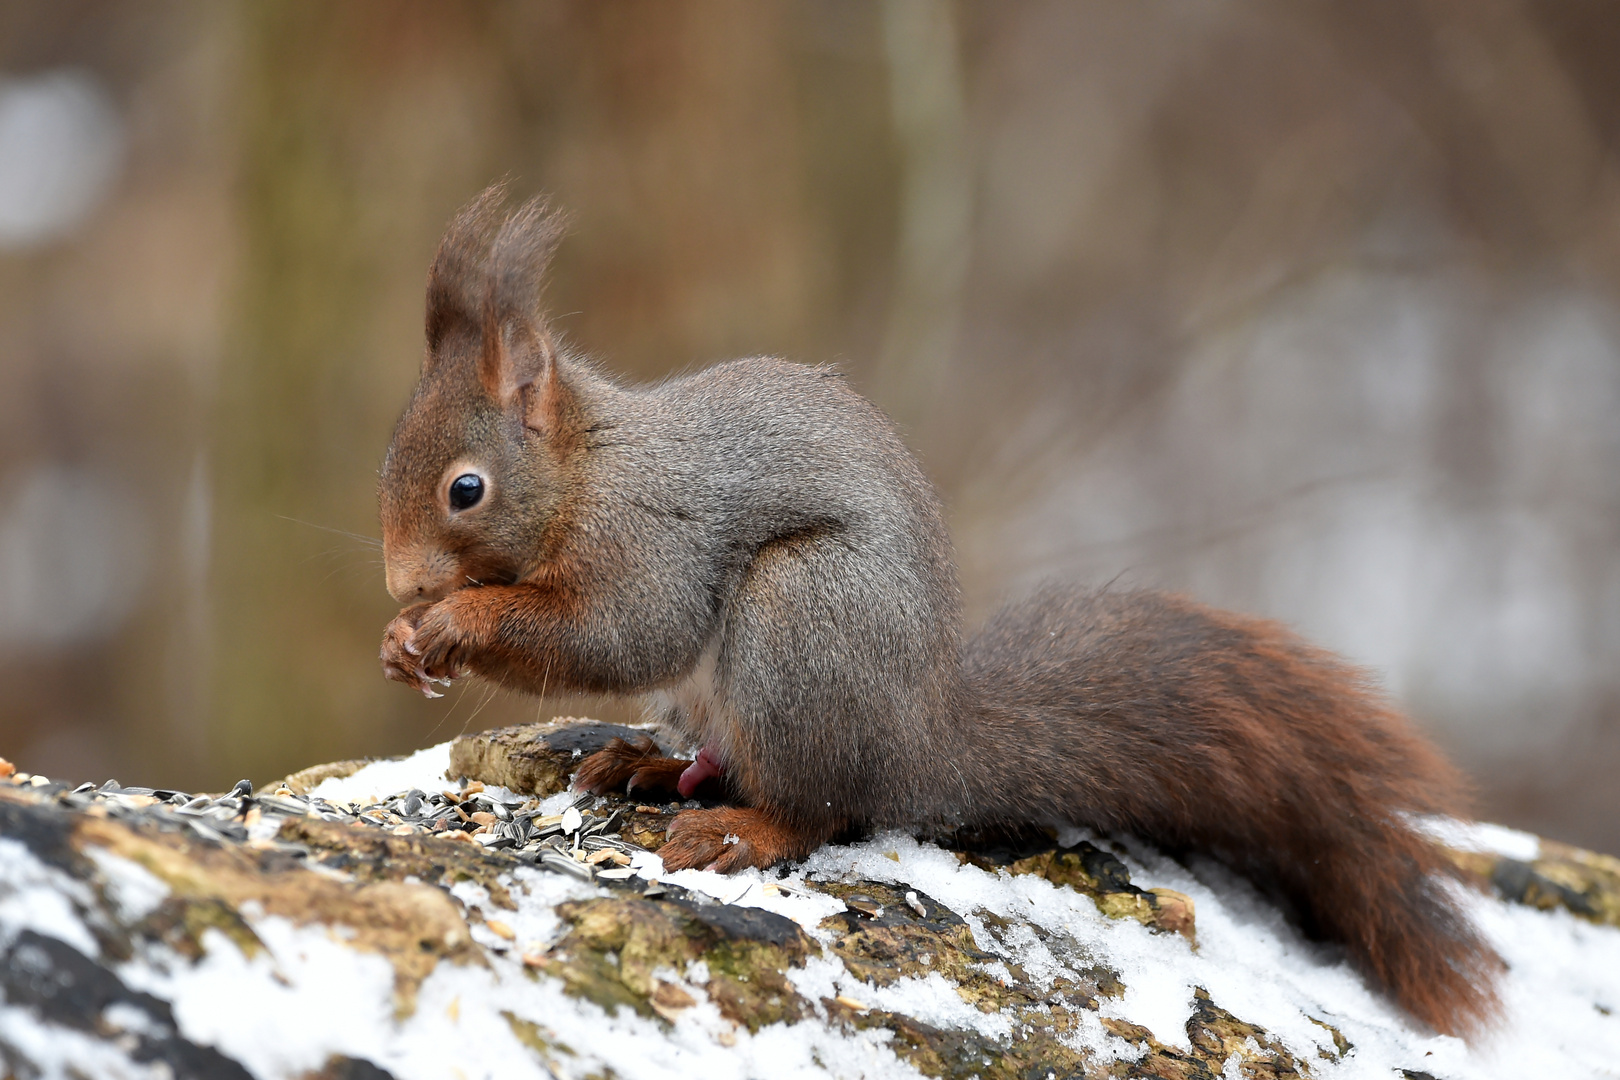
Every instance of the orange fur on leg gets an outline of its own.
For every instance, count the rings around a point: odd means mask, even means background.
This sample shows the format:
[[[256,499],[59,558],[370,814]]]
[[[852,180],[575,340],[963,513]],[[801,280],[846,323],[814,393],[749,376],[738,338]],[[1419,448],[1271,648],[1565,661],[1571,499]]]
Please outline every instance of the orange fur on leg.
[[[708,810],[691,810],[680,813],[670,825],[667,843],[658,851],[667,870],[700,867],[726,873],[752,866],[765,868],[784,860],[804,857],[825,839],[778,823],[759,810],[751,808],[724,808]]]

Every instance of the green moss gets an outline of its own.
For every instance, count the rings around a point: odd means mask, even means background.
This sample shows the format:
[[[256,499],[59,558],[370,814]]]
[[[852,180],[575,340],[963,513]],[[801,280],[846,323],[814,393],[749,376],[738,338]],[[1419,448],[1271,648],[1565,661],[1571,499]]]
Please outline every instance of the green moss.
[[[929,896],[903,888],[870,881],[853,883],[814,883],[813,888],[846,901],[876,908],[868,913],[853,908],[825,919],[820,926],[838,935],[832,947],[848,969],[860,979],[885,987],[902,977],[922,977],[935,972],[955,982],[983,977],[973,965],[994,959],[993,955],[978,948],[965,921]],[[913,892],[924,911],[921,915],[905,901],[906,892]]]
[[[1333,1040],[1335,1051],[1330,1051],[1325,1048],[1319,1050],[1319,1057],[1336,1062],[1342,1060],[1354,1047],[1338,1028],[1314,1017],[1306,1016],[1310,1022],[1328,1032]]]
[[[1182,1051],[1161,1045],[1147,1028],[1115,1018],[1102,1018],[1105,1029],[1145,1051],[1137,1062],[1115,1062],[1108,1074],[1121,1077],[1185,1078],[1189,1080],[1216,1080],[1226,1074],[1226,1063],[1235,1057],[1239,1075],[1254,1080],[1280,1080],[1308,1075],[1301,1065],[1277,1040],[1262,1028],[1240,1020],[1214,1004],[1204,988],[1194,988],[1194,1011],[1185,1024],[1191,1051]]]
[[[627,1006],[643,1016],[669,1016],[686,994],[663,990],[668,973],[685,973],[693,960],[703,959],[709,975],[700,987],[726,1017],[755,1031],[769,1023],[798,1020],[809,1014],[811,1008],[786,979],[787,970],[818,950],[794,923],[766,912],[716,905],[702,906],[685,901],[612,898],[564,903],[556,911],[572,928],[552,950],[543,970],[563,980],[567,992],[592,1001],[610,1011]]]
[[[1543,910],[1562,908],[1581,918],[1601,925],[1620,926],[1620,859],[1575,848],[1552,841],[1542,841],[1538,859],[1526,862],[1483,853],[1454,853],[1454,858],[1468,870],[1487,880],[1503,898]]]
[[[1283,1045],[1262,1028],[1240,1020],[1225,1010],[1214,1005],[1207,991],[1200,987],[1195,989],[1193,1014],[1187,1022],[1186,1029],[1195,1054],[1201,1054],[1207,1062],[1224,1062],[1236,1054],[1243,1076],[1268,1078],[1297,1077],[1301,1075],[1300,1067]]]
[[[1004,869],[1013,875],[1031,874],[1043,877],[1055,885],[1066,886],[1091,897],[1101,913],[1110,918],[1134,920],[1155,931],[1178,933],[1195,943],[1195,917],[1192,900],[1183,894],[1167,889],[1143,889],[1132,882],[1128,870],[1119,859],[1087,842],[1083,842],[1073,849],[1063,850],[1054,849],[1014,860],[1004,865],[977,854],[959,856],[989,871]]]

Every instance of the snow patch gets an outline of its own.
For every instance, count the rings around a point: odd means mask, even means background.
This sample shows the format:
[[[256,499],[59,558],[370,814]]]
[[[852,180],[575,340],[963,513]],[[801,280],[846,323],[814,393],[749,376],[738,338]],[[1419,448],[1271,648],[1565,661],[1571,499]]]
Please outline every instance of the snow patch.
[[[585,797],[582,793],[569,789],[557,793],[540,800],[538,812],[543,815],[561,814],[581,801]]]
[[[82,913],[96,908],[94,893],[88,886],[40,860],[21,842],[0,837],[0,947],[9,946],[21,930],[27,930],[65,942],[91,958],[100,954],[97,942],[85,924]]]
[[[138,922],[154,911],[171,893],[166,884],[137,863],[100,848],[91,847],[84,852],[96,866],[105,883],[106,895],[113,904],[120,922],[127,925]]]
[[[1412,824],[1420,832],[1436,842],[1458,851],[1494,854],[1524,862],[1532,862],[1541,857],[1541,840],[1536,835],[1494,824],[1468,821],[1441,816],[1414,817]]]
[[[638,853],[632,856],[632,865],[640,878],[672,885],[703,894],[721,903],[769,911],[793,920],[813,936],[824,938],[828,935],[818,927],[822,919],[847,909],[839,898],[807,889],[802,873],[779,874],[751,868],[728,875],[710,871],[691,869],[673,872],[663,872],[661,859],[654,853]]]
[[[332,1054],[371,1058],[387,1049],[394,1023],[391,1006],[395,971],[384,957],[350,948],[323,926],[298,926],[276,915],[253,920],[251,926],[267,950],[250,958],[218,929],[206,929],[200,939],[206,954],[193,965],[176,957],[162,966],[136,960],[121,966],[118,973],[126,984],[170,1001],[178,1031],[191,1042],[212,1046],[261,1077],[292,1077],[320,1069]]]
[[[326,779],[310,790],[309,795],[335,804],[352,802],[369,797],[382,797],[415,788],[424,791],[443,790],[450,782],[446,779],[452,742],[446,742],[419,751],[403,758],[374,761],[347,777]]]

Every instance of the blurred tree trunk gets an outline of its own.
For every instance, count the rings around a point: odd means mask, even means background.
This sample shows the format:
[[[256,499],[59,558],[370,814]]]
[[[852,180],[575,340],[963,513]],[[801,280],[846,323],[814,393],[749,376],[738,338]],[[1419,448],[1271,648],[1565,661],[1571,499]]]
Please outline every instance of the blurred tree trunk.
[[[359,536],[376,536],[372,472],[354,465],[380,459],[390,414],[401,400],[400,387],[414,372],[414,350],[391,358],[400,376],[380,386],[368,357],[381,353],[375,322],[392,261],[410,259],[425,267],[422,244],[400,236],[388,213],[401,193],[374,183],[390,81],[411,61],[410,41],[430,14],[445,37],[453,38],[459,8],[363,3],[328,5],[272,3],[246,7],[239,205],[243,244],[239,319],[222,367],[216,431],[214,714],[217,745],[211,762],[223,777],[251,770],[268,776],[305,761],[363,750],[399,697],[369,660],[373,641],[393,607],[381,588],[380,559]],[[383,333],[381,342],[409,341],[421,316],[402,312],[406,334]]]

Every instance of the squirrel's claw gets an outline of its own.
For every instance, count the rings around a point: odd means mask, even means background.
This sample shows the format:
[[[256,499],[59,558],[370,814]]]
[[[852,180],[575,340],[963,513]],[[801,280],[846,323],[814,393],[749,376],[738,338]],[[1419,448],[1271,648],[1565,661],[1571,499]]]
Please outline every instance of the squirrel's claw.
[[[414,619],[403,613],[391,622],[385,631],[380,656],[385,677],[422,692],[427,698],[442,696],[431,688],[431,681],[418,657],[418,649],[411,640],[414,635]]]
[[[456,652],[453,639],[447,639],[443,625],[423,624],[433,605],[417,605],[402,612],[391,622],[385,631],[381,654],[385,676],[419,691],[429,699],[443,696],[433,685],[450,686],[453,678],[466,674],[466,668]]]

